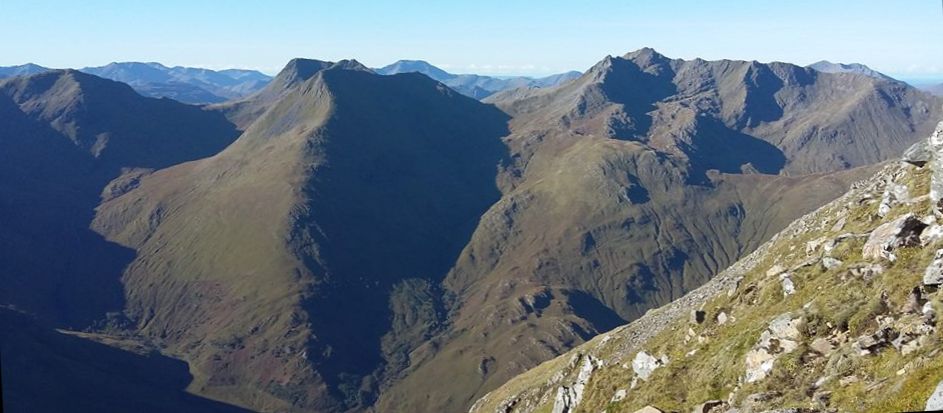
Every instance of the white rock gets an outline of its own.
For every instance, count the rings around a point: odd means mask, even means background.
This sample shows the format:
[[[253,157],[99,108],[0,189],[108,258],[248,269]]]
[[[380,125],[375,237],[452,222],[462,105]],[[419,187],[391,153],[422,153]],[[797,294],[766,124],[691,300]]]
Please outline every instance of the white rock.
[[[932,411],[943,410],[943,380],[937,386],[934,391],[926,402],[925,411]]]
[[[942,239],[943,239],[943,225],[936,224],[932,224],[922,232],[920,236],[921,244],[926,246],[931,245]]]
[[[796,290],[793,282],[791,278],[787,275],[787,276],[781,278],[781,283],[784,296],[788,296],[794,294]]]
[[[843,263],[842,261],[835,258],[829,257],[823,257],[822,262],[822,266],[827,270],[829,270],[840,267]]]
[[[667,363],[667,359],[665,357],[659,358],[654,357],[643,351],[640,351],[633,360],[632,365],[634,371],[639,378],[646,380],[649,378],[653,371]]]
[[[627,390],[625,389],[618,389],[615,393],[611,400],[611,402],[618,402],[624,400],[627,396]]]
[[[717,315],[716,319],[718,325],[722,325],[726,323],[728,321],[728,317],[726,313],[725,312],[721,312]]]
[[[750,383],[764,379],[772,369],[775,361],[780,355],[792,352],[798,347],[798,341],[801,337],[801,333],[798,328],[802,318],[792,318],[791,314],[787,313],[776,317],[763,332],[757,344],[747,353],[745,361],[746,367],[745,382]]]

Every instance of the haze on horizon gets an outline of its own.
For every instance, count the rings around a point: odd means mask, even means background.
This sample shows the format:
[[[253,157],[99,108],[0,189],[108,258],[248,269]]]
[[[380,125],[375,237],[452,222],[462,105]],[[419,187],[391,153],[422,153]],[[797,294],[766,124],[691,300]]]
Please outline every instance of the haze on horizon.
[[[171,0],[158,3],[99,0],[76,2],[4,0],[0,3],[0,66],[33,63],[55,68],[97,66],[114,61],[156,61],[164,64],[212,68],[248,68],[274,74],[293,56],[332,60],[354,58],[374,68],[401,59],[423,59],[452,72],[497,75],[544,75],[570,70],[584,70],[607,54],[620,55],[647,45],[670,57],[783,61],[805,65],[822,59],[844,63],[857,62],[902,79],[943,78],[943,11],[938,0],[876,1],[802,0],[776,3],[737,0],[720,3],[688,0],[626,2],[603,0],[588,6],[553,0],[534,6],[519,2],[486,0],[450,2],[433,6],[415,1],[344,4],[326,1],[298,1],[258,2],[242,0],[219,3]]]

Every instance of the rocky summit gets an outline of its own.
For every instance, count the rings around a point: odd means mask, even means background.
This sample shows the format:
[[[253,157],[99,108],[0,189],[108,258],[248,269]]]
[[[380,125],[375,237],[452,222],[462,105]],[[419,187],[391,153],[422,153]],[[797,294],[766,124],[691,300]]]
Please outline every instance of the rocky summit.
[[[943,408],[943,322],[938,315],[943,309],[943,236],[941,231],[943,168],[943,122],[933,134],[907,150],[902,161],[889,163],[871,177],[853,184],[849,192],[793,222],[754,252],[730,266],[701,287],[671,303],[596,338],[513,379],[476,402],[470,412],[646,412],[687,411],[704,412],[807,412],[862,411],[876,412],[938,410]]]

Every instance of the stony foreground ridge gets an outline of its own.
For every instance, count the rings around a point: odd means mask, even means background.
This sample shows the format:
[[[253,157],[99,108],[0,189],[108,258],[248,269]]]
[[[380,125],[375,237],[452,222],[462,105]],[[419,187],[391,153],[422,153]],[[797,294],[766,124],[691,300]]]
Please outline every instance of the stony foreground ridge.
[[[943,409],[943,335],[938,314],[943,308],[943,227],[940,223],[943,199],[943,122],[928,140],[908,149],[903,162],[888,164],[870,179],[856,183],[846,195],[799,219],[754,252],[682,298],[601,336],[508,382],[475,403],[470,412],[640,412],[679,411],[718,412],[801,411],[903,411]]]

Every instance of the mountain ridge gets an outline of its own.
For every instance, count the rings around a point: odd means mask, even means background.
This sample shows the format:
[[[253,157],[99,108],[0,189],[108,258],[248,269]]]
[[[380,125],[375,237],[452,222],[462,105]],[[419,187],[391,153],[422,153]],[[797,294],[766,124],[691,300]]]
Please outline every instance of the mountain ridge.
[[[555,86],[573,79],[578,76],[579,72],[571,71],[539,78],[519,76],[505,77],[496,77],[473,74],[452,74],[422,60],[401,60],[375,70],[377,73],[388,75],[401,73],[416,72],[426,75],[449,86],[463,94],[480,100],[500,91],[517,88],[537,88]]]

